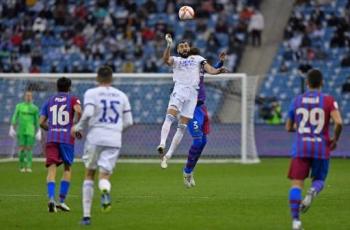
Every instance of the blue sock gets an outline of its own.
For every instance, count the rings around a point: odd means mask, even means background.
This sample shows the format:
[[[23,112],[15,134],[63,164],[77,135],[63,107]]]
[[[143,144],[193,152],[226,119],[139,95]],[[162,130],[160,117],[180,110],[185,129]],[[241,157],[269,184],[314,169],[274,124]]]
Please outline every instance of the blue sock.
[[[60,192],[59,199],[60,197],[60,202],[63,203],[66,197],[70,186],[70,182],[68,181],[62,180],[60,186]]]
[[[188,159],[187,160],[186,167],[184,168],[184,172],[187,173],[191,173],[196,165],[198,161],[205,146],[206,142],[206,136],[202,136],[204,137],[194,139],[191,147],[189,151]]]
[[[296,187],[292,187],[289,191],[289,203],[292,219],[296,219],[299,220],[299,208],[302,198],[302,191],[301,189]]]
[[[47,183],[47,187],[48,197],[50,200],[54,200],[55,198],[55,182],[51,181]]]
[[[314,180],[312,183],[312,187],[316,190],[317,194],[321,192],[324,187],[324,181],[320,180]]]

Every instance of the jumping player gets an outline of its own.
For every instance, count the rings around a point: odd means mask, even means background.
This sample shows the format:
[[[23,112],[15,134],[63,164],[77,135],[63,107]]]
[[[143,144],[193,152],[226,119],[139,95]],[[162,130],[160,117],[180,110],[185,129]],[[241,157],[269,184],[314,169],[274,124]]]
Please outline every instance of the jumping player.
[[[286,124],[286,130],[289,132],[296,132],[296,137],[292,149],[292,158],[288,176],[291,181],[291,188],[289,192],[289,201],[292,219],[292,230],[298,230],[303,228],[299,216],[299,212],[306,212],[311,205],[314,198],[322,191],[328,172],[330,152],[335,149],[342,130],[342,120],[337,103],[332,97],[321,92],[321,88],[323,83],[323,78],[322,74],[319,70],[313,69],[308,72],[307,77],[307,84],[309,91],[296,97],[291,105]],[[310,175],[312,180],[312,184],[307,193],[302,202],[302,192],[304,185],[304,180]],[[330,119],[334,120],[334,133],[332,138],[329,137],[329,127]]]
[[[224,67],[216,69],[209,64],[207,62],[204,58],[198,55],[190,55],[190,47],[188,42],[184,41],[179,42],[176,48],[180,57],[170,56],[170,49],[173,42],[169,33],[165,36],[167,43],[167,47],[164,52],[163,57],[164,62],[173,68],[173,80],[175,83],[173,91],[171,94],[166,116],[161,131],[160,145],[156,149],[163,159],[167,138],[170,130],[171,124],[177,120],[177,115],[180,114],[177,130],[174,136],[168,151],[166,155],[172,155],[181,141],[182,138],[187,127],[188,122],[193,118],[193,114],[197,103],[198,92],[200,79],[200,74],[202,67],[207,73],[214,74],[219,74],[227,71]]]
[[[198,98],[197,104],[194,113],[194,117],[189,121],[188,125],[188,129],[193,139],[192,144],[190,148],[186,165],[184,169],[184,182],[185,186],[189,188],[195,186],[195,181],[192,173],[202,153],[207,142],[207,135],[210,131],[210,125],[207,110],[205,103],[206,97],[204,81],[204,75],[205,71],[202,69],[200,74],[200,78]],[[214,66],[214,68],[222,68],[226,55],[224,52],[219,55],[219,60]],[[167,154],[162,158],[161,165],[162,168],[167,168],[167,160],[173,157],[169,154]],[[199,55],[199,51],[196,47],[191,47],[190,51],[190,55]]]
[[[47,131],[47,142],[45,147],[46,159],[46,167],[48,168],[47,183],[47,189],[49,201],[48,204],[49,212],[55,212],[57,211],[56,207],[64,211],[70,211],[70,208],[64,203],[70,186],[71,174],[71,168],[74,158],[74,137],[71,136],[71,128],[73,125],[73,121],[75,116],[79,119],[81,115],[81,109],[80,102],[78,98],[69,94],[71,86],[71,80],[67,78],[63,77],[57,80],[57,87],[58,93],[50,98],[42,107],[40,119],[40,126]],[[60,186],[59,201],[56,205],[55,198],[55,190],[56,168],[63,163],[64,165],[64,171]],[[76,137],[80,138],[82,136],[78,133],[76,133]]]
[[[103,66],[98,69],[97,77],[98,87],[87,90],[84,96],[84,111],[80,122],[73,127],[72,132],[81,131],[88,123],[89,127],[84,148],[83,160],[85,165],[85,178],[83,184],[83,193],[82,197],[83,209],[83,217],[81,221],[82,225],[91,225],[91,209],[94,189],[93,185],[97,168],[99,171],[99,178],[98,187],[101,193],[101,208],[103,212],[111,210],[111,199],[110,195],[111,187],[110,179],[117,160],[122,143],[122,131],[133,124],[133,122],[129,100],[126,94],[112,86],[113,79],[111,67]]]
[[[19,164],[20,172],[32,172],[32,150],[35,143],[36,138],[39,142],[41,139],[41,131],[39,127],[39,110],[37,106],[33,104],[33,96],[31,91],[27,90],[24,95],[24,101],[16,105],[16,108],[11,120],[11,124],[9,134],[13,138],[17,137],[17,142],[19,146],[19,154],[18,152],[19,160]]]

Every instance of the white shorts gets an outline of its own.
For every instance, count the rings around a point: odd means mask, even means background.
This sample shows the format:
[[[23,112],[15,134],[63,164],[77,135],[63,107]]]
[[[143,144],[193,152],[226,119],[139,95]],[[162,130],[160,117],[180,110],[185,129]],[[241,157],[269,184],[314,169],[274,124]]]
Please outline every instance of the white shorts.
[[[192,119],[197,102],[198,92],[195,88],[191,87],[176,87],[176,85],[173,91],[170,96],[169,105],[168,103],[168,108],[172,106],[176,107],[178,110],[180,115],[184,117],[186,117]]]
[[[84,153],[82,157],[82,159],[87,169],[92,169],[94,170],[98,167],[101,171],[106,172],[110,174],[112,174],[114,168],[119,155],[120,148],[118,147],[101,146],[88,143],[86,140],[84,148]]]

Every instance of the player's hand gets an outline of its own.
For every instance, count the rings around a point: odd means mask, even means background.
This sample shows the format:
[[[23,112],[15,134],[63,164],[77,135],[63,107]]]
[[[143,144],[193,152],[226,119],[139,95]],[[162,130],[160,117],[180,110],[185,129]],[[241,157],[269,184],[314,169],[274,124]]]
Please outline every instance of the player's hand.
[[[171,35],[169,33],[165,35],[165,39],[167,43],[167,47],[171,47],[173,42]]]
[[[219,73],[228,73],[229,72],[227,68],[223,67],[222,67],[218,69],[219,71]]]
[[[74,133],[74,137],[78,139],[82,139],[83,135],[81,131],[77,131]]]
[[[78,129],[76,125],[74,125],[71,129],[71,136],[78,139],[81,139],[83,135],[82,134],[81,130],[78,131]]]
[[[220,61],[224,62],[226,58],[226,52],[224,51],[225,52],[221,52],[219,55],[219,57]]]
[[[337,146],[337,142],[333,137],[330,141],[330,143],[329,147],[331,151],[335,150]]]
[[[41,141],[42,137],[42,133],[40,128],[39,128],[35,136],[35,137],[37,141]]]
[[[9,135],[10,137],[15,138],[17,134],[16,133],[15,129],[13,125],[10,126]]]

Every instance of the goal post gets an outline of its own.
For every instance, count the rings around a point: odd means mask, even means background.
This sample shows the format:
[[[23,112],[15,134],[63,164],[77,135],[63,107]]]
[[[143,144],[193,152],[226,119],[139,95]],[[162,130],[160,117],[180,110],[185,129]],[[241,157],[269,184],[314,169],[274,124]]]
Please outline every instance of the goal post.
[[[208,142],[203,153],[203,158],[228,159],[244,163],[259,163],[255,142],[254,125],[254,112],[257,77],[238,74],[205,75],[205,84],[207,96],[206,104],[210,115],[212,129],[208,137]],[[120,73],[114,75],[113,85],[126,93],[129,97],[134,118],[135,125],[126,131],[123,136],[123,145],[120,155],[131,158],[157,157],[155,149],[159,143],[161,125],[164,119],[173,83],[171,74],[153,73]],[[39,108],[46,99],[56,91],[56,80],[63,76],[72,79],[72,93],[82,100],[85,91],[97,85],[95,80],[96,74],[74,73],[44,74],[26,74],[0,73],[0,99],[3,103],[5,109],[0,112],[0,140],[3,144],[0,150],[0,157],[8,156],[15,152],[13,140],[7,136],[10,120],[16,104],[22,101],[24,90],[28,89],[33,90],[34,102]],[[182,157],[186,156],[192,140],[190,135],[186,134],[174,156]],[[82,155],[83,141],[78,141],[76,145],[76,154]],[[42,153],[43,143],[38,143],[34,152],[39,157]],[[173,127],[168,139],[168,147],[175,129]]]

